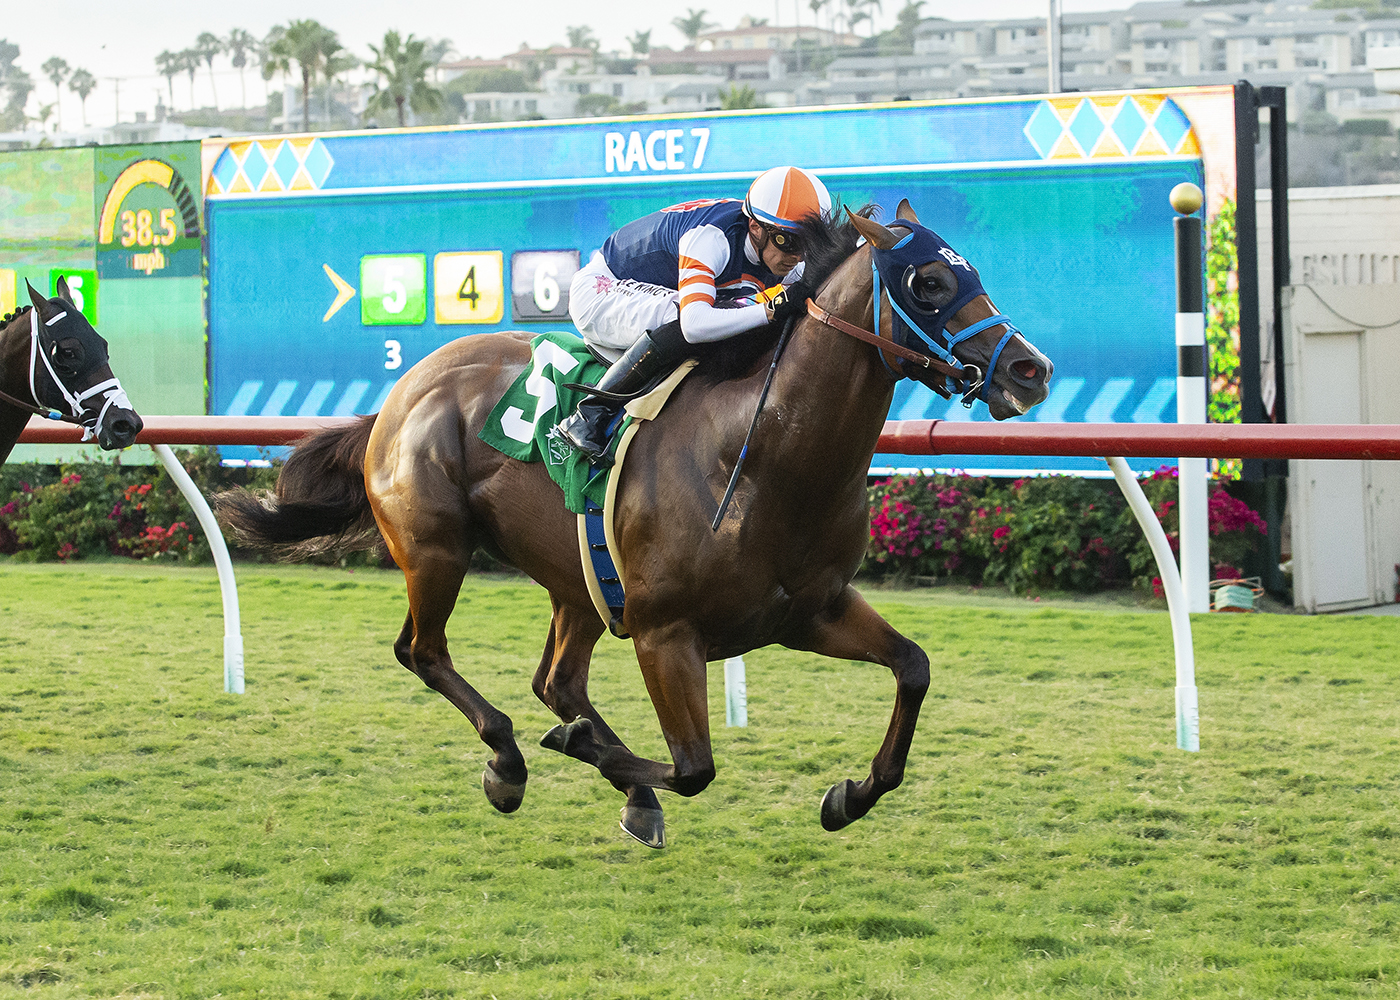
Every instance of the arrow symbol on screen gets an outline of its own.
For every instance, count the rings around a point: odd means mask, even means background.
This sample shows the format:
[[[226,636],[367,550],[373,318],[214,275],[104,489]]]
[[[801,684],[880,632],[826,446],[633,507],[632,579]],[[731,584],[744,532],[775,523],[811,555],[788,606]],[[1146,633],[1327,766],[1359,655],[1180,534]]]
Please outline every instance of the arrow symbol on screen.
[[[324,271],[337,290],[337,296],[323,317],[323,323],[327,321],[349,301],[356,294],[356,290],[342,278],[327,264],[323,264]]]

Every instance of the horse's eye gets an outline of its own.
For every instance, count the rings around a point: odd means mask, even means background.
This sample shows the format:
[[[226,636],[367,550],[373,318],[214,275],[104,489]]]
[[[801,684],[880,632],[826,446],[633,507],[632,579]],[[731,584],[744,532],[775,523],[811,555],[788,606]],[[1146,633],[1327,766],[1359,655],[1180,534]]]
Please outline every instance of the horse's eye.
[[[81,364],[84,357],[83,346],[75,341],[61,342],[54,345],[53,356],[57,362],[65,367],[71,368]]]
[[[912,267],[906,273],[906,288],[914,306],[928,312],[934,312],[948,305],[956,297],[957,289],[956,279],[946,267],[937,267],[925,274]]]

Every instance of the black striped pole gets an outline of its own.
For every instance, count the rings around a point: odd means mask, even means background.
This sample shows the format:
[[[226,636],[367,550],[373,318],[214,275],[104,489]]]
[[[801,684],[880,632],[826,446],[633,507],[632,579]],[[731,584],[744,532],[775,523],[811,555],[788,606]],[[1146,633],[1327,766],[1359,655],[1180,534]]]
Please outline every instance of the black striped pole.
[[[1204,201],[1200,187],[1186,181],[1171,189],[1170,202],[1179,215],[1174,219],[1177,291],[1176,336],[1178,369],[1177,388],[1177,423],[1182,424],[1205,424],[1207,416],[1208,377],[1205,335],[1201,250],[1202,246],[1202,220],[1196,216]],[[1206,459],[1179,457],[1179,546],[1182,581],[1190,613],[1208,612],[1210,605]]]

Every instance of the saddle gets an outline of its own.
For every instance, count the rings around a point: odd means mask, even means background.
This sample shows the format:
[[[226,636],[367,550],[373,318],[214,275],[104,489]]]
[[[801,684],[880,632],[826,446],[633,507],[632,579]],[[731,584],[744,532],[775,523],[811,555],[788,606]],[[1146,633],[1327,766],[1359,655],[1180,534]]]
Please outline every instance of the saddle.
[[[612,430],[611,467],[595,466],[551,432],[562,417],[571,413],[591,383],[595,383],[606,369],[577,334],[551,330],[531,340],[531,363],[515,380],[490,413],[478,438],[502,453],[523,462],[543,462],[551,478],[562,490],[566,508],[578,516],[580,555],[589,592],[600,615],[615,636],[627,638],[620,623],[625,600],[623,567],[618,559],[612,523],[617,484],[628,447],[640,424],[658,416],[672,392],[698,363],[689,359],[652,389],[626,403],[622,418]]]

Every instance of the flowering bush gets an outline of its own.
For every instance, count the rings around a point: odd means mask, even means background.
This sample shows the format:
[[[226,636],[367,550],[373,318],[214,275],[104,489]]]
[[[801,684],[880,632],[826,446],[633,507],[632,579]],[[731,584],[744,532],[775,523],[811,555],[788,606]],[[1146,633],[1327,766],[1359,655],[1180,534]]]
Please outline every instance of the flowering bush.
[[[978,583],[1002,582],[1016,590],[1037,587],[1084,590],[1120,578],[1122,571],[1121,544],[1112,537],[1121,500],[1102,483],[1068,477],[1017,480],[1009,483],[971,476],[916,475],[885,480],[871,488],[871,540],[868,568],[877,574],[933,577],[956,576]]]
[[[189,529],[195,520],[178,488],[161,467],[125,467],[118,464],[95,463],[69,466],[11,465],[0,467],[0,552],[25,561],[63,561],[106,554],[142,559],[161,558],[202,562],[210,557],[204,533]],[[212,449],[180,453],[186,469],[206,493],[247,482],[257,474],[246,470],[222,470]]]
[[[868,556],[879,572],[896,575],[947,576],[964,570],[963,540],[973,506],[981,492],[985,491],[987,480],[968,477],[920,476],[894,477],[871,488],[871,541]]]
[[[958,577],[974,584],[1003,583],[1015,591],[1033,589],[1090,590],[1131,581],[1161,596],[1155,561],[1143,532],[1112,481],[1059,476],[1020,479],[1010,482],[967,476],[895,476],[870,488],[871,536],[865,569],[873,575],[899,577]],[[1266,529],[1259,515],[1216,485],[1209,500],[1212,557],[1220,572],[1234,569]],[[1142,480],[1143,489],[1165,530],[1174,554],[1179,544],[1177,469],[1165,466]]]
[[[1217,577],[1238,578],[1243,574],[1234,567],[1242,562],[1247,554],[1254,551],[1260,538],[1267,535],[1267,524],[1260,515],[1241,501],[1231,496],[1223,489],[1217,489],[1210,494],[1208,502],[1211,559]]]

